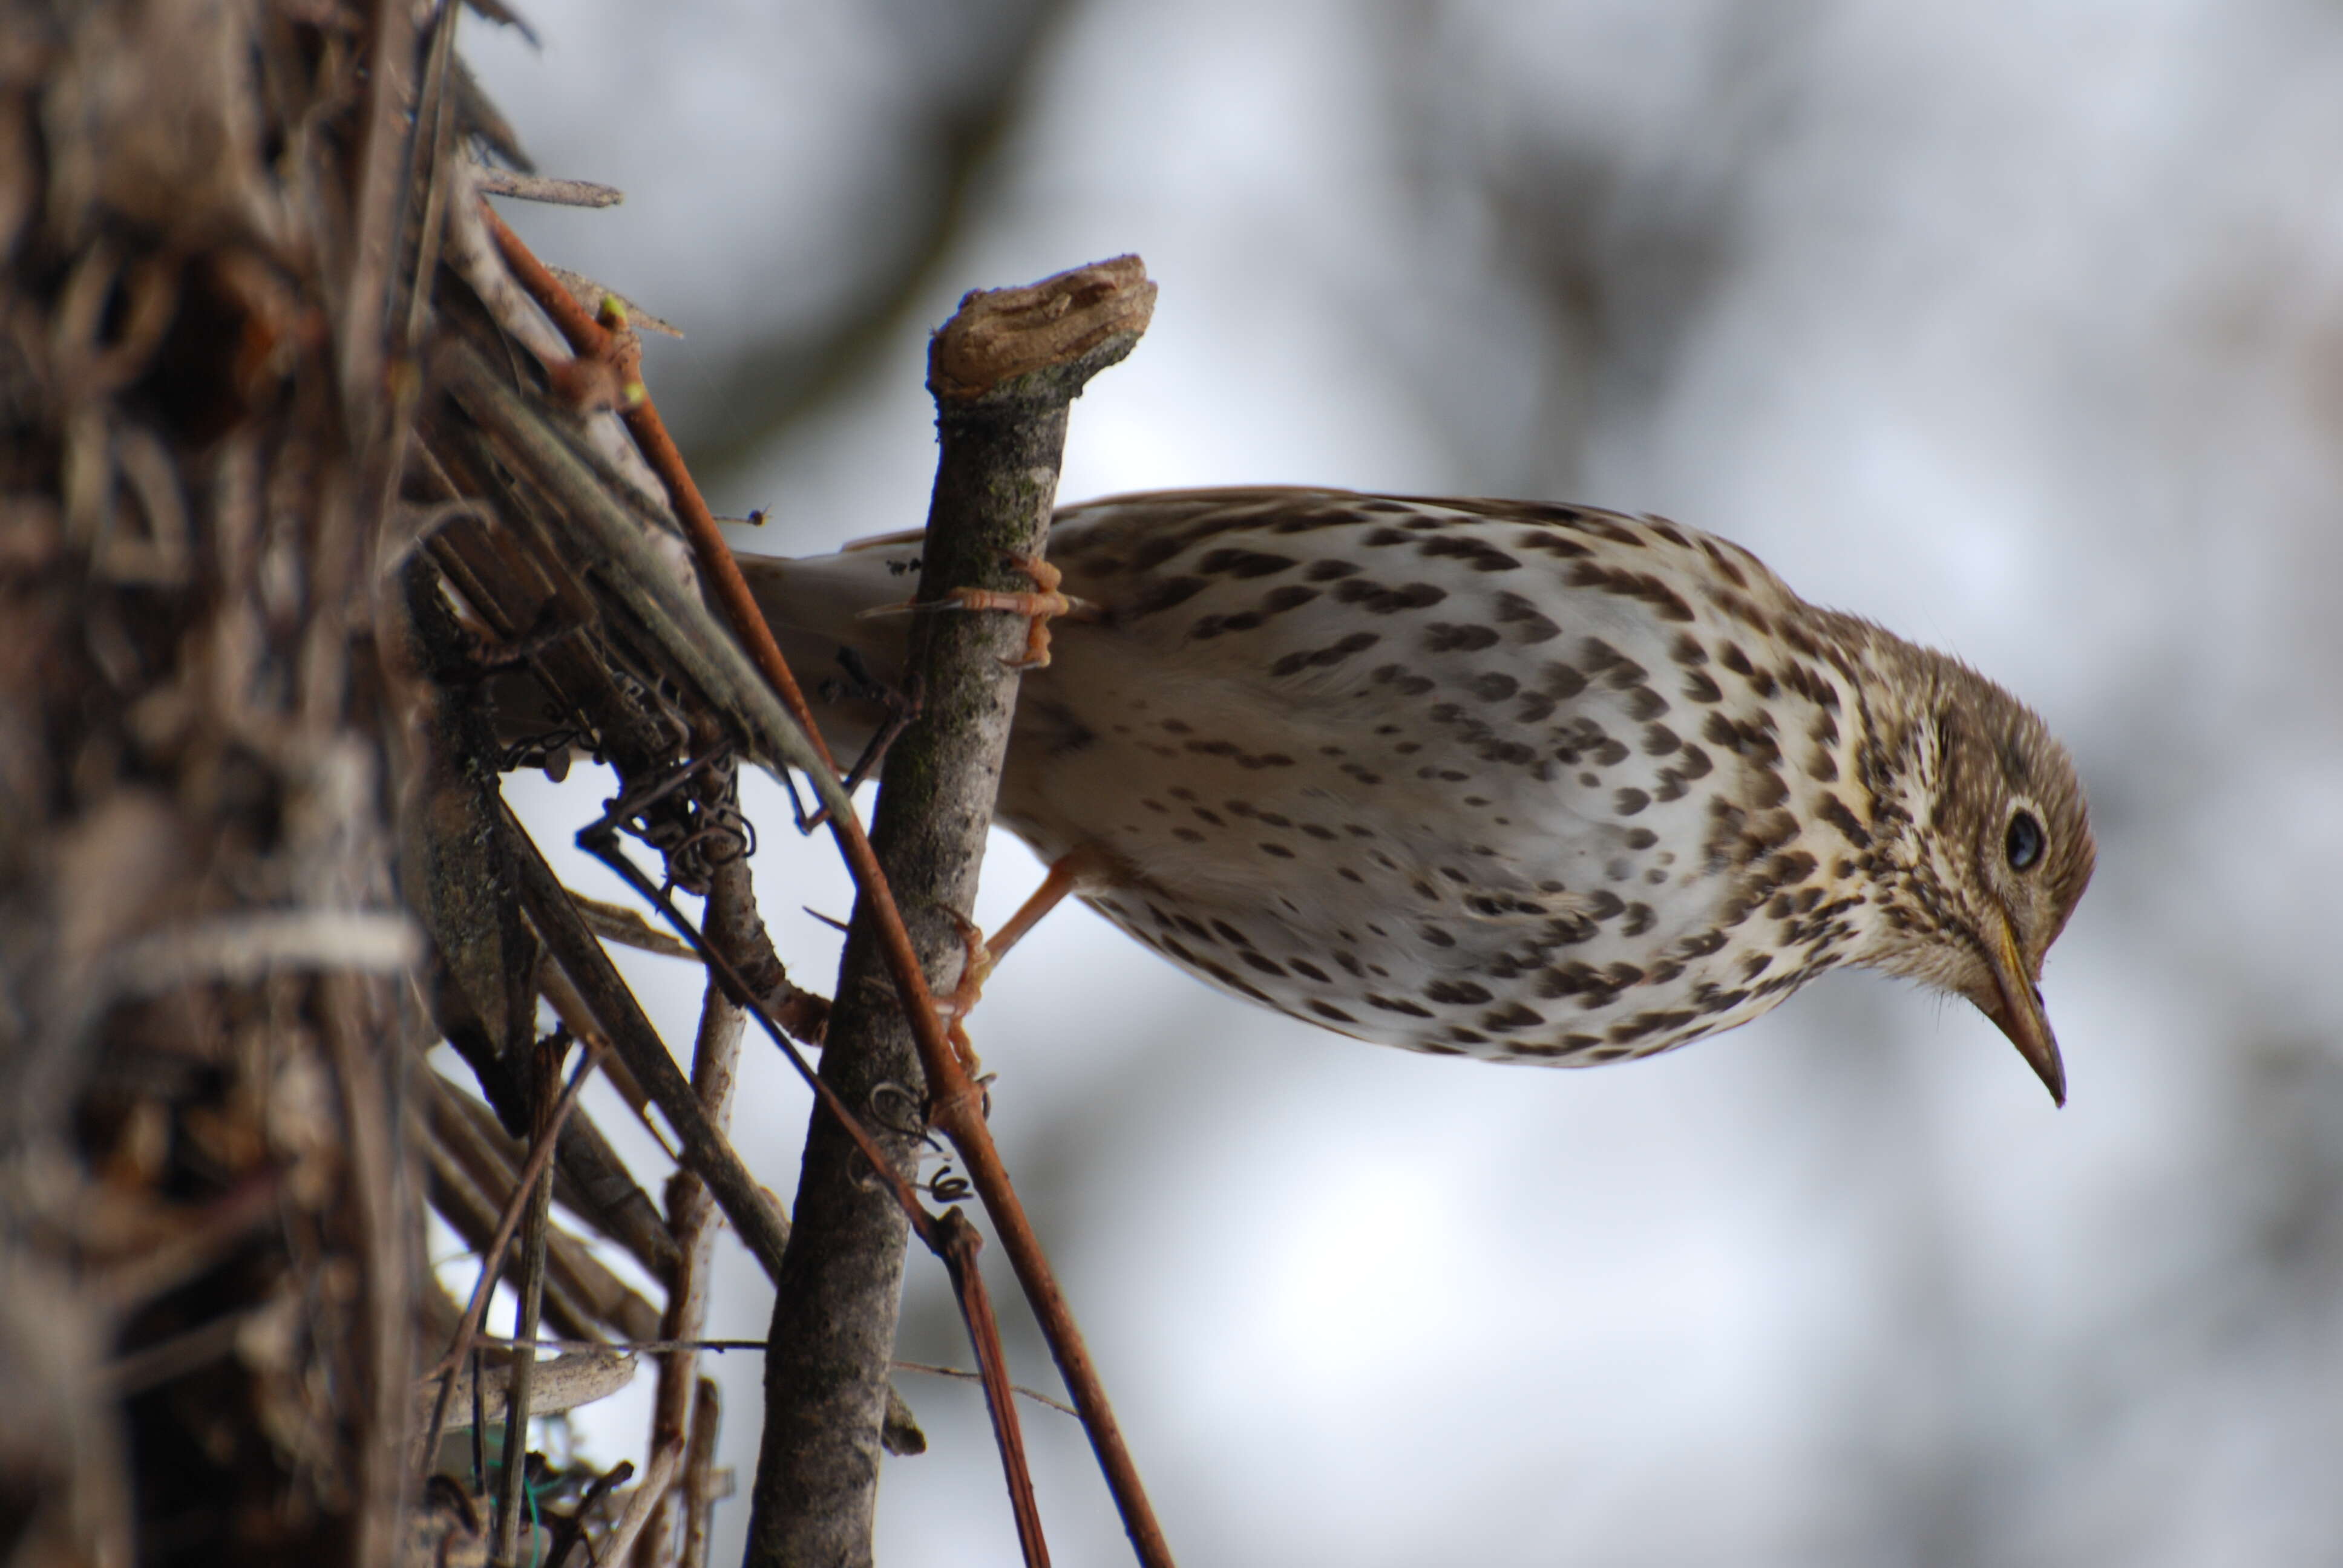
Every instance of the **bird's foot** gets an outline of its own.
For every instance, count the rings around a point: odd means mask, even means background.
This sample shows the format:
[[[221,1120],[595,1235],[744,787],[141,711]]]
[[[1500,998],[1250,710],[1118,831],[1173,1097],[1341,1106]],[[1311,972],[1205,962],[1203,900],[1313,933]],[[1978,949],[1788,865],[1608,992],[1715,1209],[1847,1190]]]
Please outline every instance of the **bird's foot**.
[[[982,1078],[982,1066],[966,1030],[965,1020],[977,1003],[996,959],[981,930],[971,921],[950,910],[964,944],[965,954],[962,970],[951,992],[936,1000],[937,1014],[947,1022],[949,1037],[962,1067],[972,1081]]]
[[[1051,663],[1049,622],[1054,618],[1076,617],[1091,610],[1091,605],[1059,591],[1061,572],[1045,560],[1030,557],[1010,557],[1004,564],[1034,585],[1031,591],[1007,591],[969,588],[955,588],[939,599],[887,605],[860,612],[865,617],[930,610],[997,611],[1019,615],[1029,619],[1027,644],[1022,656],[1001,660],[1004,667],[1020,671],[1045,668]]]

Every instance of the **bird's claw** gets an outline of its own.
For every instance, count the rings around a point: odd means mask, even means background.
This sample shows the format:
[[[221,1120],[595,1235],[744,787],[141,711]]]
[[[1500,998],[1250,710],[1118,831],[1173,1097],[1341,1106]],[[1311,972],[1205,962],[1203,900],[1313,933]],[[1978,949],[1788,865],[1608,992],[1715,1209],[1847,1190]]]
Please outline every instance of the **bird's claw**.
[[[1091,608],[1087,603],[1059,591],[1062,573],[1045,560],[1029,557],[1010,557],[1004,564],[1034,584],[1032,591],[1007,591],[969,588],[955,588],[935,600],[911,600],[860,611],[860,618],[937,610],[997,611],[1019,615],[1029,619],[1027,645],[1021,656],[1001,660],[1004,668],[1020,671],[1047,668],[1051,662],[1049,622],[1055,618],[1074,616]]]

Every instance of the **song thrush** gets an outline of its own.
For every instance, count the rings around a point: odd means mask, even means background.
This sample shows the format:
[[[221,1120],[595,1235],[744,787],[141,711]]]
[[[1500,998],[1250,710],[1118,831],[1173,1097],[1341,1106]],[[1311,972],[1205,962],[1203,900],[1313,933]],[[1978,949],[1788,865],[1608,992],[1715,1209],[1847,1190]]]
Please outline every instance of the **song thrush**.
[[[1060,511],[1049,555],[1081,609],[1056,625],[1053,662],[1024,678],[996,819],[1079,879],[1074,890],[1137,940],[1224,990],[1346,1035],[1425,1051],[1575,1066],[1648,1055],[1747,1021],[1837,963],[1866,964],[1967,998],[2001,1028],[2062,1103],[2064,1070],[2036,985],[2044,958],[2087,885],[2096,852],[2072,759],[2031,710],[1972,669],[1856,618],[1807,605],[1741,547],[1664,520],[1567,506],[1277,488],[1127,495]],[[812,559],[743,560],[766,616],[810,678],[842,647],[884,680],[901,662],[905,622],[861,613],[905,597],[916,534]],[[843,747],[868,737],[874,710],[834,682],[820,716]]]

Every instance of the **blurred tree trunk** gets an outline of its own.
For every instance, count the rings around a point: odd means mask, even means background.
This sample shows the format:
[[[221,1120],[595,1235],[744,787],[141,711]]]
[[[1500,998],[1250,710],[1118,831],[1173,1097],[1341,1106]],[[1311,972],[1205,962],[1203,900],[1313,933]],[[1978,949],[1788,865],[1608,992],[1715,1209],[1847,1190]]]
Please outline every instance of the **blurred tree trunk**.
[[[385,325],[400,318],[415,29],[411,7],[221,0],[4,1],[0,11],[0,1556],[25,1563],[390,1562],[395,1554],[418,1232],[397,1139],[403,974],[417,946],[393,883],[390,700],[374,640],[375,557],[397,449],[398,363]]]

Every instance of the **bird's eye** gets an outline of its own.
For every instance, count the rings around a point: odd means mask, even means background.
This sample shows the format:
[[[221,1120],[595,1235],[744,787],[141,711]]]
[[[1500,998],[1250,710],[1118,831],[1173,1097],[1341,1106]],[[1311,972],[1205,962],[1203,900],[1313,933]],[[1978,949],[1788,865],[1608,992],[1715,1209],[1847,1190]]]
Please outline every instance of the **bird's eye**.
[[[2005,848],[2007,863],[2014,870],[2026,871],[2040,861],[2046,842],[2044,830],[2032,813],[2021,810],[2012,816],[2006,831]]]

